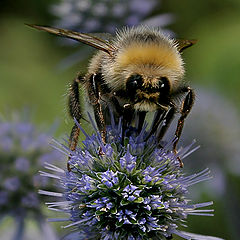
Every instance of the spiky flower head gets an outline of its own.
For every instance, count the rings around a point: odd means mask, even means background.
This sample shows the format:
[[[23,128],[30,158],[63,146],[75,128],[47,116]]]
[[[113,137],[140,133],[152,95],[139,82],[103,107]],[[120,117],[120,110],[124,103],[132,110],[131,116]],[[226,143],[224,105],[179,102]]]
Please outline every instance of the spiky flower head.
[[[5,120],[0,118],[0,161],[1,165],[0,170],[0,216],[8,215],[10,214],[18,217],[21,216],[26,216],[27,213],[34,213],[38,215],[42,212],[40,207],[43,202],[43,197],[38,195],[38,188],[57,189],[53,186],[53,182],[48,179],[39,176],[38,171],[41,169],[45,162],[54,162],[62,158],[58,151],[54,150],[49,146],[49,142],[51,139],[51,133],[42,133],[35,125],[30,122],[30,116],[23,113],[15,114],[13,118]]]
[[[116,28],[127,26],[132,26],[137,25],[143,22],[159,4],[160,2],[156,0],[150,0],[146,1],[142,0],[117,0],[113,1],[101,0],[97,1],[89,0],[61,0],[60,3],[53,5],[51,11],[59,19],[55,22],[57,26],[63,27],[80,31],[85,32],[107,32],[114,33]],[[153,18],[149,19],[143,24],[148,24],[152,26],[162,27],[168,24],[171,20],[171,16],[168,14],[164,14],[162,15],[158,15]]]
[[[163,145],[160,149],[155,136],[150,137],[146,142],[147,131],[145,126],[139,135],[134,129],[130,129],[131,134],[122,141],[121,121],[117,126],[114,122],[107,129],[107,143],[104,145],[99,134],[88,135],[81,129],[86,136],[82,147],[73,152],[66,146],[59,144],[58,148],[64,153],[71,158],[70,163],[71,171],[65,171],[52,165],[47,165],[48,169],[55,173],[44,173],[45,176],[59,178],[63,189],[63,193],[56,193],[43,191],[39,193],[61,197],[65,197],[66,201],[48,203],[50,208],[66,212],[71,216],[65,220],[72,222],[64,227],[71,227],[80,234],[77,239],[171,239],[173,233],[186,239],[191,239],[190,234],[179,231],[178,226],[184,226],[188,215],[202,215],[209,216],[213,210],[209,209],[200,209],[213,203],[209,202],[193,204],[187,197],[189,186],[209,178],[209,170],[207,169],[189,176],[185,176],[176,157],[183,159],[193,151],[192,146],[180,149],[177,156],[168,149],[172,143]]]
[[[51,11],[57,18],[54,24],[56,27],[63,28],[80,32],[91,33],[97,33],[98,37],[105,39],[113,38],[110,34],[115,34],[116,30],[126,26],[134,26],[142,24],[142,25],[154,27],[160,27],[167,35],[171,35],[174,33],[164,28],[173,21],[173,16],[167,13],[163,14],[158,14],[150,17],[150,16],[154,10],[159,8],[161,1],[153,0],[116,0],[112,1],[104,0],[100,0],[96,1],[92,0],[61,0],[59,3],[55,4],[51,7]],[[60,40],[63,45],[71,45],[80,46],[80,49],[61,61],[59,65],[60,68],[66,68],[76,63],[85,59],[90,56],[91,50],[89,46],[80,45],[76,41],[72,41],[68,39],[61,38]],[[105,34],[98,34],[103,33]]]

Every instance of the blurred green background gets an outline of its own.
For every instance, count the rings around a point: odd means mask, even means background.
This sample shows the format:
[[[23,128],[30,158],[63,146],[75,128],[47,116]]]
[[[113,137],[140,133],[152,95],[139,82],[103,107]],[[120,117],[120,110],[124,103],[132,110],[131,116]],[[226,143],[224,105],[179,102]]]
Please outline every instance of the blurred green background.
[[[66,46],[62,46],[57,43],[55,36],[33,30],[23,24],[26,23],[33,23],[49,25],[55,20],[49,11],[49,6],[58,1],[42,0],[37,1],[23,0],[1,0],[0,7],[0,29],[1,33],[0,42],[0,112],[4,113],[14,109],[20,109],[24,106],[31,106],[34,110],[34,121],[38,123],[51,123],[56,119],[60,119],[60,126],[57,133],[58,136],[69,132],[71,127],[71,121],[68,116],[66,108],[66,93],[68,86],[78,71],[86,69],[86,62],[77,64],[65,70],[61,70],[57,67],[61,60],[73,53],[74,49]],[[167,28],[173,30],[180,38],[199,39],[197,45],[183,53],[186,64],[186,79],[193,84],[201,85],[210,89],[214,89],[231,101],[238,111],[240,104],[240,29],[240,0],[223,1],[213,0],[204,1],[178,0],[162,0],[160,7],[152,14],[163,13],[172,13],[176,19]],[[221,237],[225,239],[237,239],[238,234],[224,214],[221,209],[228,206],[217,200],[214,206],[216,210],[214,218],[189,217],[189,231]],[[232,219],[240,224],[240,211]],[[239,183],[239,179],[230,178],[233,183]],[[203,200],[210,200],[208,196],[203,196]]]

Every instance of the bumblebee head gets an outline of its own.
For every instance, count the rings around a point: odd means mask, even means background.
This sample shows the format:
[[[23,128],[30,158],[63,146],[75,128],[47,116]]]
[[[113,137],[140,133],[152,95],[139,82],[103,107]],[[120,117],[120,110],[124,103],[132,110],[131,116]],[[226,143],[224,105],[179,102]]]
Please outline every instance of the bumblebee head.
[[[183,60],[180,53],[177,49],[173,44],[163,42],[162,44],[146,43],[134,43],[118,51],[115,58],[111,63],[106,63],[106,70],[105,72],[108,77],[108,81],[111,86],[116,89],[119,88],[123,88],[123,85],[129,85],[128,79],[133,79],[135,78],[130,76],[138,74],[142,76],[143,84],[146,85],[158,85],[158,82],[161,77],[165,77],[169,80],[171,87],[175,87],[182,78],[184,74]]]
[[[172,46],[168,44],[157,45],[151,44],[139,44],[136,46],[130,46],[119,54],[116,59],[115,66],[115,76],[114,87],[125,90],[127,95],[131,102],[135,104],[135,109],[142,111],[153,111],[162,106],[168,105],[167,101],[170,94],[173,91],[181,84],[184,73],[183,61],[180,53]]]
[[[142,111],[153,111],[160,107],[158,105],[167,105],[167,99],[170,93],[176,89],[181,83],[184,73],[183,61],[180,53],[174,47],[167,45],[139,44],[136,46],[130,46],[118,53],[118,54],[113,64],[107,69],[106,74],[110,74],[107,78],[109,86],[115,91],[121,90],[126,92],[126,97],[135,105],[134,109]]]
[[[165,77],[164,76],[160,77],[151,77],[144,75],[138,74],[134,74],[130,75],[126,82],[126,95],[134,105],[134,108],[140,110],[155,110],[160,107],[164,108],[164,106],[168,105],[170,90],[170,85],[169,80]]]
[[[182,83],[184,72],[183,60],[180,51],[194,43],[187,41],[188,45],[185,44],[181,45],[176,41],[164,36],[161,32],[158,31],[140,27],[121,32],[114,44],[116,51],[112,56],[107,56],[103,58],[102,67],[102,71],[107,84],[113,92],[124,91],[126,95],[124,97],[129,99],[135,103],[135,108],[139,110],[157,110],[160,101],[160,105],[164,103],[170,94],[179,88]]]

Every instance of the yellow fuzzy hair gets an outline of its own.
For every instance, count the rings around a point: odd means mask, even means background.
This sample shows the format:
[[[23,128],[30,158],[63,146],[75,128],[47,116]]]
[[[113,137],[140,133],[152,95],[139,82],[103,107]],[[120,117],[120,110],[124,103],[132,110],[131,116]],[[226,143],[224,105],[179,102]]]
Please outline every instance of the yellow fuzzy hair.
[[[121,52],[117,55],[116,61],[121,68],[123,68],[129,65],[134,64],[138,65],[143,64],[151,64],[167,68],[178,71],[181,71],[182,65],[182,61],[180,55],[174,48],[170,48],[170,47],[164,44],[162,45],[154,45],[150,44],[144,45],[135,44],[130,46],[126,48]]]

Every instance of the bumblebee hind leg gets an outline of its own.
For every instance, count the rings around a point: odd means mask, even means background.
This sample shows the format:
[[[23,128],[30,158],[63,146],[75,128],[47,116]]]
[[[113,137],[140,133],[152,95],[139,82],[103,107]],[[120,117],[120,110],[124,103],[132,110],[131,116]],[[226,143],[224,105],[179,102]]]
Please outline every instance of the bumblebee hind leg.
[[[73,82],[70,86],[68,101],[68,107],[70,116],[78,122],[82,119],[82,113],[80,104],[79,93],[79,83],[82,82],[83,82],[83,78],[80,76],[78,76]],[[78,143],[79,133],[80,135],[80,130],[76,123],[74,123],[74,126],[73,126],[70,134],[69,145],[70,150],[73,151],[75,150]],[[71,171],[69,164],[68,162],[67,166],[69,171]],[[70,159],[72,157],[69,157],[69,161]]]

